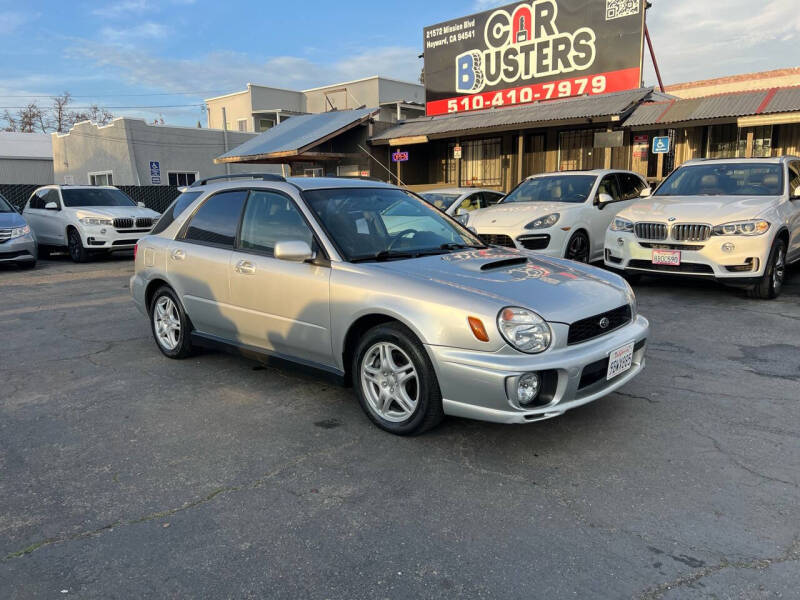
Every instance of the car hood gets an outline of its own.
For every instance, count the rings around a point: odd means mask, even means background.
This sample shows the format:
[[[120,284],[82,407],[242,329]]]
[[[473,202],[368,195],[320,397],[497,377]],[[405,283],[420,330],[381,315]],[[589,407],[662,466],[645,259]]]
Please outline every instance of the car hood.
[[[498,310],[504,306],[517,306],[532,309],[549,322],[569,323],[623,306],[631,301],[627,285],[621,277],[597,268],[561,259],[547,257],[523,251],[502,248],[489,248],[375,264],[377,268],[407,277],[419,279],[458,290],[464,293],[478,295],[498,303]]]
[[[6,229],[13,228],[22,227],[27,223],[18,213],[14,212],[0,212],[0,229]]]
[[[521,227],[540,217],[555,213],[562,214],[567,211],[576,209],[584,204],[559,202],[527,202],[519,203],[500,204],[473,212],[470,216],[469,225],[477,228],[482,227],[498,227],[502,228],[517,226]]]
[[[76,207],[71,209],[75,211],[79,218],[87,216],[100,216],[112,218],[132,218],[143,217],[158,218],[160,214],[150,209],[136,206],[130,207],[103,207]]]
[[[716,225],[732,221],[756,218],[767,209],[775,205],[780,197],[704,196],[655,196],[651,199],[638,201],[620,213],[621,217],[635,221],[647,221],[666,222],[671,219],[680,222],[705,223]]]

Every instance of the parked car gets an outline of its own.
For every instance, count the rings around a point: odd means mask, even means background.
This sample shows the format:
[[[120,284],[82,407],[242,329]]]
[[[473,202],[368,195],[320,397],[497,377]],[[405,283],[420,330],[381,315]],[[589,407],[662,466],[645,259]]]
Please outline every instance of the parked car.
[[[640,201],[619,213],[607,232],[605,246],[605,265],[633,274],[682,275],[715,279],[726,284],[747,288],[752,298],[770,299],[779,296],[784,283],[787,264],[800,260],[800,157],[781,157],[762,159],[727,159],[690,161],[677,169],[659,186],[652,198]]]
[[[353,179],[307,178],[288,179],[266,174],[262,180],[200,180],[165,212],[153,234],[139,241],[130,287],[136,306],[148,317],[158,349],[169,358],[186,358],[195,345],[220,346],[285,359],[332,373],[353,385],[363,410],[376,425],[395,434],[417,434],[437,424],[445,414],[504,423],[527,423],[547,419],[607,395],[635,377],[644,368],[648,321],[638,314],[632,289],[620,276],[604,270],[516,250],[486,247],[476,236],[416,196],[388,184]],[[416,224],[410,229],[393,220],[401,217]]]
[[[528,177],[495,206],[470,213],[466,223],[487,244],[536,251],[550,256],[563,257],[580,262],[602,261],[606,230],[617,212],[630,205],[648,186],[647,182],[635,173],[615,170],[596,170],[552,173]]]
[[[35,267],[38,255],[36,240],[29,226],[17,210],[0,194],[0,263],[13,263],[24,269],[31,269]]]
[[[39,243],[39,250],[43,255],[54,249],[67,248],[74,262],[85,262],[93,254],[133,249],[139,238],[151,231],[160,214],[147,208],[141,203],[137,203],[117,188],[110,186],[70,186],[52,185],[39,188],[34,192],[23,210],[23,214],[34,232]]]
[[[468,213],[494,205],[502,200],[505,194],[493,190],[476,188],[460,188],[456,187],[438,189],[422,192],[419,195],[431,204],[462,223],[467,221]]]

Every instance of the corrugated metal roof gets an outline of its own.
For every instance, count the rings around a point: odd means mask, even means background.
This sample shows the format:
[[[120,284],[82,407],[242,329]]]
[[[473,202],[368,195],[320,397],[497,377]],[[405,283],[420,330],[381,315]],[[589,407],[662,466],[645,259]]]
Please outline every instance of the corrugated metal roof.
[[[348,111],[339,111],[316,114],[294,116],[229,151],[218,158],[219,160],[226,159],[242,159],[279,153],[299,153],[307,148],[312,147],[323,138],[341,130],[345,130],[357,124],[377,112],[377,108],[365,108]]]
[[[778,89],[731,93],[683,100],[676,100],[670,103],[645,103],[640,105],[623,124],[627,127],[638,127],[650,125],[671,124],[716,119],[731,118],[800,111],[800,88],[784,88]]]
[[[508,127],[563,120],[619,115],[623,114],[651,93],[652,89],[639,89],[637,90],[594,96],[544,102],[518,107],[493,109],[454,115],[431,117],[423,117],[407,121],[372,138],[372,142],[385,143],[392,139],[419,136],[429,136],[442,135],[461,131]]]
[[[52,142],[50,134],[11,132],[0,132],[0,158],[16,158],[37,159],[42,160],[46,159],[53,160]]]

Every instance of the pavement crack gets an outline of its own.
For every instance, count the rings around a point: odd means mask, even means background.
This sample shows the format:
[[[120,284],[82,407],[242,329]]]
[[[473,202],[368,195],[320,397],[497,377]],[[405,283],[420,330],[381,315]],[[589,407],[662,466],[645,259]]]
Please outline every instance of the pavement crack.
[[[649,403],[654,404],[658,404],[661,402],[655,399],[637,395],[622,392],[618,391],[615,391],[614,394],[621,397],[638,400],[643,400]]]
[[[726,569],[748,569],[763,570],[772,565],[800,560],[800,539],[796,538],[784,553],[777,557],[765,558],[759,558],[743,561],[731,561],[725,558],[718,564],[704,567],[653,588],[648,589],[640,596],[640,600],[657,600],[673,589],[691,585],[704,578]]]
[[[253,480],[240,484],[220,487],[201,497],[183,504],[177,507],[151,513],[131,519],[120,519],[95,529],[64,536],[47,538],[33,543],[26,547],[11,553],[0,559],[0,563],[23,557],[48,546],[99,536],[116,528],[144,523],[167,517],[199,507],[225,495],[247,490],[255,490],[260,488],[289,468],[294,467],[313,457],[331,454],[353,446],[362,441],[358,438],[335,447],[302,455],[291,461]]]

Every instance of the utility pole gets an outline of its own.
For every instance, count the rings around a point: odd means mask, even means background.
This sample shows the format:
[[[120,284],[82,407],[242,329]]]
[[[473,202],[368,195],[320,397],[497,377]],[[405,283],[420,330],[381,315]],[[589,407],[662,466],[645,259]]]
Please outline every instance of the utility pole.
[[[223,132],[224,152],[227,153],[229,149],[228,138],[227,121],[226,108],[222,106]],[[230,163],[226,162],[225,165],[226,171],[226,175],[230,175],[231,173]]]

